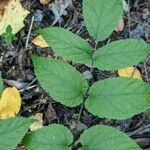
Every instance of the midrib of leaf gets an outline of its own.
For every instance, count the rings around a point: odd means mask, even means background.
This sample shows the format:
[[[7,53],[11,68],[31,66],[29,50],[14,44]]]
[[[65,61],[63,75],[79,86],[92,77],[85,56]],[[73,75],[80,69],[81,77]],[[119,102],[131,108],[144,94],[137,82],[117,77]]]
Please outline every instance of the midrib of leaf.
[[[45,72],[40,72],[38,71],[38,74],[40,74],[40,76],[45,76],[46,75],[46,76],[51,76],[50,73],[53,74],[56,78],[61,79],[59,81],[58,84],[60,84],[64,86],[67,84],[69,85],[70,84],[70,81],[69,80],[67,80],[68,81],[68,83],[64,83],[64,79],[63,76],[61,76],[62,78],[60,78],[60,75],[58,75],[58,73],[56,71],[52,71],[52,70],[47,70],[46,74]],[[45,79],[44,78],[40,79],[40,80],[45,82]],[[47,66],[45,66],[45,64],[43,64],[45,67],[44,67],[46,70]],[[72,87],[74,87],[75,84],[72,84]],[[72,67],[72,66],[69,66],[69,67]],[[78,89],[76,89],[78,91]],[[68,64],[67,64],[68,65]],[[71,88],[70,88],[71,89]],[[74,89],[75,89],[75,88]],[[72,90],[71,90],[72,91]]]
[[[96,38],[97,40],[99,32],[100,29],[99,29],[101,22],[101,18],[102,18],[107,14],[104,14],[102,13],[105,7],[103,7],[100,12],[101,13],[97,13],[96,9],[94,9],[93,10],[98,17],[98,22],[99,22],[97,27]],[[87,0],[88,5],[92,7],[93,8],[94,8],[94,5],[91,4],[89,0]],[[104,29],[101,29],[102,30],[106,29],[105,28],[109,27],[109,24],[107,24],[107,27],[106,25]],[[115,7],[117,2],[116,2],[113,7],[114,9]],[[109,12],[106,13],[109,13],[110,11],[110,14],[112,9],[109,9]],[[101,16],[98,14],[103,14]],[[115,18],[110,19],[112,20]],[[91,2],[92,2],[92,1],[91,0]]]
[[[93,10],[98,17],[98,23],[99,21],[96,34],[96,38],[98,38],[98,34],[99,28],[101,21],[101,19],[99,18],[101,18],[99,14],[97,13],[96,9],[93,9]],[[88,5],[92,7],[93,8],[95,7],[88,1],[90,0],[87,0]],[[105,8],[103,6],[102,10]],[[101,12],[102,12],[103,11],[101,11]]]
[[[10,129],[8,127],[7,131],[3,132],[5,131],[1,131],[0,133],[1,135],[1,133],[4,134],[12,132],[16,131],[14,130],[19,130],[24,127],[24,128],[27,127],[23,124],[21,125],[19,125],[19,128],[17,125],[17,129],[16,128],[16,126],[14,126],[14,127]]]
[[[86,50],[85,52],[85,49],[82,49],[78,47],[75,45],[74,44],[74,43],[71,44],[65,40],[61,39],[60,40],[57,36],[51,35],[52,36],[58,40],[64,41],[63,42],[68,44],[71,48],[73,46],[78,50],[80,50],[86,53],[91,57],[90,55],[92,55]],[[88,50],[90,50],[89,48]],[[91,50],[91,52],[92,52],[92,51]]]
[[[113,106],[115,109],[116,110],[124,115],[124,114],[128,114],[129,113],[125,110],[122,110],[118,108],[118,105],[115,105],[110,99],[109,101],[105,101],[105,103],[107,103],[109,107],[109,104],[111,108]],[[143,108],[140,107],[135,106],[133,102],[132,104],[132,101],[130,101],[130,105],[133,107],[134,105],[134,108],[137,108],[141,110],[142,109],[143,111]],[[106,106],[105,109],[111,113],[113,112],[110,111],[109,110]],[[144,108],[148,108],[150,106],[145,106]],[[104,105],[103,106],[104,108]],[[140,112],[139,111],[139,113],[140,113]]]
[[[60,86],[60,83],[61,85],[66,86],[66,84],[68,84],[69,85],[70,82],[68,81],[68,83],[64,83],[64,80],[63,79],[59,80],[58,85],[57,86]],[[54,76],[55,75],[56,78],[58,78],[57,76],[59,75],[57,73],[52,72]],[[73,86],[73,88],[69,88],[72,93],[73,90],[70,89],[75,89],[74,87],[74,84],[72,85]],[[44,78],[40,79],[41,81],[46,82]],[[45,73],[43,73],[43,77],[45,75]],[[47,76],[49,75],[49,73],[47,73]],[[48,72],[51,72],[51,71],[48,71]],[[59,76],[59,79],[60,79],[60,76]],[[76,89],[78,91],[78,89]],[[56,84],[55,85],[56,86]],[[42,74],[41,74],[42,75]],[[75,90],[74,91],[75,91]]]
[[[53,144],[53,142],[48,142],[50,141],[50,137],[48,135],[44,134],[40,134],[40,136],[39,134],[40,138],[46,139],[43,141],[36,139],[38,138],[33,138],[34,142],[34,143],[38,143],[42,145],[44,145],[56,147],[57,146],[66,148],[67,146],[69,149],[69,145],[66,144],[68,143],[57,143]],[[64,137],[66,140],[64,141],[68,141],[67,136],[66,137],[64,133]],[[50,127],[47,126],[43,128],[47,129],[46,128],[48,129]],[[61,140],[60,136],[58,136],[60,140],[61,142]],[[31,136],[32,136],[32,132],[31,134],[28,135]],[[36,132],[35,130],[34,132]]]
[[[105,56],[109,57],[114,55],[118,55],[118,52],[114,53],[112,52],[110,53],[106,53],[101,55],[101,57],[105,57]],[[128,50],[124,51],[119,51],[119,53],[121,53],[125,54],[127,51],[127,53],[131,53],[136,52],[136,50],[130,51],[132,50]]]
[[[105,54],[100,55],[102,56],[106,56],[105,55],[109,57],[109,55],[116,55],[119,53],[117,52],[115,52],[111,50],[115,48],[118,46],[114,44],[112,47],[112,45],[108,48],[106,48],[105,47],[105,46],[98,49],[95,53],[99,52],[99,50],[100,52],[102,48],[102,53],[101,51],[102,54],[104,50],[103,51],[104,47],[105,49]],[[136,50],[139,45],[137,44],[135,48],[132,50],[128,50],[126,49],[118,52],[121,53],[132,53],[138,51]],[[125,39],[130,41],[127,41],[129,42],[123,43],[119,43],[122,44],[123,47],[127,47],[129,43],[130,42],[132,42],[132,39],[131,41],[129,39]],[[142,43],[141,46],[137,49],[143,49],[143,51],[148,49],[148,46],[145,46],[144,50],[142,47],[143,47]],[[123,42],[123,40],[120,40],[120,42]],[[111,44],[113,43],[109,43]],[[116,44],[118,44],[117,42]],[[111,51],[113,52],[110,52]]]
[[[139,93],[138,91],[138,94],[126,93],[128,94],[116,94],[118,93],[114,94],[107,94],[103,95],[101,94],[97,96],[102,97],[113,97],[116,96],[114,97],[127,96],[138,96],[136,95],[142,96],[140,95],[145,96],[149,96],[149,93],[145,94]]]
[[[53,146],[55,147],[58,146],[66,148],[66,147],[70,148],[69,147],[68,145],[60,144],[57,143],[57,145],[55,144],[49,143],[45,141],[50,141],[50,139],[47,140],[44,141],[46,142],[42,142],[40,139],[40,141],[36,140],[34,140],[34,142],[42,145]],[[45,139],[45,136],[42,137]]]
[[[3,142],[2,144],[0,141],[0,145],[7,146],[12,146],[9,142],[5,143]]]

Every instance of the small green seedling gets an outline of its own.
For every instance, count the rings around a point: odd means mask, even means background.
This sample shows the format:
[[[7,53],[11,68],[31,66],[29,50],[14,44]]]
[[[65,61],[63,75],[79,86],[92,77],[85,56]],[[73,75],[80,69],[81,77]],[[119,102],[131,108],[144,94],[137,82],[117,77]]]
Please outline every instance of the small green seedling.
[[[6,43],[7,44],[11,44],[12,42],[13,41],[17,39],[17,37],[12,33],[12,29],[11,25],[8,25],[6,29],[6,32],[2,34],[2,37]]]

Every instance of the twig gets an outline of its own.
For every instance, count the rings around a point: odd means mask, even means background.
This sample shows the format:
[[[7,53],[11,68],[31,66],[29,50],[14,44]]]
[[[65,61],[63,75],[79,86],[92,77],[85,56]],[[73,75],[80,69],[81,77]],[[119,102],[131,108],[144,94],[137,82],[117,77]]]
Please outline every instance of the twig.
[[[26,44],[25,43],[25,48],[27,48],[29,43],[29,39],[31,34],[32,27],[34,22],[34,16],[32,16],[32,18],[29,30],[27,37]]]
[[[23,92],[23,91],[31,89],[37,86],[38,85],[32,85],[37,79],[36,78],[34,79],[33,80],[26,88],[18,90],[20,91],[18,92]]]
[[[131,29],[130,28],[131,22],[130,9],[130,0],[128,0],[128,24],[129,34],[129,38],[131,38]]]
[[[148,124],[143,127],[141,127],[134,131],[127,133],[129,136],[132,136],[137,134],[141,132],[144,133],[145,132],[149,132],[150,130],[150,124]]]
[[[149,83],[148,71],[146,70],[148,69],[146,63],[149,59],[149,56],[146,60],[145,62],[144,60],[144,67],[143,65],[145,73],[146,81]]]
[[[38,85],[34,85],[30,86],[24,89],[19,90],[19,92],[24,92],[25,90],[29,90],[34,88]]]
[[[85,102],[88,96],[88,91],[89,93],[90,86],[88,86],[88,88],[84,94],[83,97],[83,101],[81,105],[80,112],[79,110],[79,115],[77,121],[79,122],[81,118],[81,115],[83,111],[85,104]],[[93,57],[92,59],[90,71],[92,75],[93,67]],[[98,41],[95,41],[94,51],[96,51],[98,43]],[[94,53],[94,52],[93,51],[93,53]],[[94,81],[93,80],[93,82],[94,82]]]
[[[141,25],[146,25],[146,23],[143,23],[136,20],[130,17],[130,21],[132,21]],[[128,17],[124,16],[123,17],[123,18],[128,19]],[[128,26],[130,26],[129,24]]]

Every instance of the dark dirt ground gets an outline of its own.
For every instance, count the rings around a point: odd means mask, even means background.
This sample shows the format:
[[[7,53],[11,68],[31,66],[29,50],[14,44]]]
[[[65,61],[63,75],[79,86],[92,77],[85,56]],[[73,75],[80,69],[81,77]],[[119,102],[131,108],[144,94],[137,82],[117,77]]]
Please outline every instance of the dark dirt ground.
[[[115,127],[128,134],[132,138],[140,145],[142,149],[146,150],[150,150],[150,110],[149,110],[130,119],[119,121],[99,118],[94,116],[89,113],[84,109],[81,114],[80,121],[77,121],[77,116],[80,111],[80,106],[72,109],[66,107],[56,102],[51,98],[49,94],[44,91],[40,86],[35,76],[33,67],[30,56],[32,53],[46,57],[49,56],[53,56],[53,52],[49,51],[49,49],[43,49],[32,44],[32,39],[37,35],[33,32],[38,28],[51,26],[54,22],[55,16],[52,10],[52,4],[46,5],[44,6],[40,4],[38,0],[22,0],[23,6],[30,11],[30,15],[25,19],[25,27],[17,34],[18,40],[11,45],[7,45],[0,39],[0,67],[2,74],[4,80],[5,86],[16,86],[20,90],[22,98],[22,106],[21,111],[19,115],[27,117],[34,115],[39,112],[43,114],[43,124],[46,125],[53,123],[58,123],[66,125],[72,130],[74,134],[76,139],[78,139],[79,135],[84,129],[96,124],[104,124],[111,125]],[[141,38],[150,44],[150,0],[130,0],[130,12],[125,12],[123,17],[125,24],[123,31],[119,32],[115,32],[105,41],[97,43],[99,48],[109,41],[128,38]],[[82,11],[82,0],[69,0],[69,5],[66,7],[65,12],[54,25],[63,27],[68,28],[73,32],[79,35],[84,38],[92,44],[90,45],[94,45],[95,41],[89,36],[86,29],[84,25]],[[116,71],[108,72],[94,69],[92,73],[87,77],[91,76],[90,77],[89,81],[95,81],[100,80],[114,76],[118,76]],[[141,73],[144,81],[150,82],[150,59],[148,58],[140,63],[137,66]],[[81,72],[87,75],[89,68],[83,65],[76,65],[76,68]],[[27,38],[29,31],[33,17],[34,17],[34,21],[32,25],[32,29],[29,38]],[[68,0],[56,0],[55,3],[62,1],[64,3]],[[27,39],[30,41],[27,44]]]

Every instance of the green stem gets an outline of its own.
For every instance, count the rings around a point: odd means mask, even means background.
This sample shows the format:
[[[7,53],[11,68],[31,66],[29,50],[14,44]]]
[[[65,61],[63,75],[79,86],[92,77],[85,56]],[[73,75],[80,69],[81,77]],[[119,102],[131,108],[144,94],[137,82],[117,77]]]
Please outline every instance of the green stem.
[[[83,101],[81,105],[80,112],[79,110],[79,115],[77,121],[78,123],[80,120],[83,109],[85,105],[85,102],[88,96],[88,91],[89,93],[90,86],[88,86],[88,88],[84,94],[83,97]],[[93,57],[92,55],[92,60],[91,65],[90,72],[92,75],[93,67]],[[96,40],[94,49],[93,53],[94,55],[95,50],[96,52],[98,41],[97,42]]]

